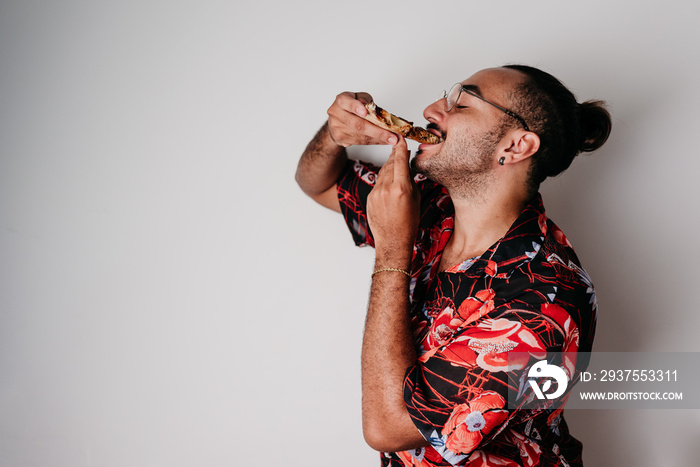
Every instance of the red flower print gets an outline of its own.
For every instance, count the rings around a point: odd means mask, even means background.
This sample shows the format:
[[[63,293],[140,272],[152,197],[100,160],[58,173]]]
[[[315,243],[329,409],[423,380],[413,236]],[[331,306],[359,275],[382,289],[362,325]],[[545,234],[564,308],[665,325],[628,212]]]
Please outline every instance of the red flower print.
[[[445,297],[442,297],[432,302],[426,304],[423,309],[423,315],[433,319],[429,329],[426,334],[421,344],[425,352],[429,351],[446,343],[452,336],[463,320],[459,316],[454,314],[455,306],[453,301]]]
[[[469,467],[519,467],[518,463],[496,455],[479,450],[473,453],[468,460]]]
[[[419,448],[412,450],[397,452],[396,454],[401,460],[405,466],[420,467],[431,467],[437,464],[443,460],[441,456],[431,447],[426,447],[424,448]]]
[[[454,309],[455,307],[454,302],[450,299],[445,297],[441,297],[433,301],[426,303],[423,310],[425,315],[431,318],[435,318],[448,308]]]
[[[496,262],[491,260],[488,260],[485,269],[485,273],[490,276],[495,276],[497,272],[498,267]]]
[[[474,297],[469,297],[463,301],[458,310],[458,314],[465,320],[463,324],[468,324],[477,320],[494,310],[494,301],[495,293],[493,289],[484,289],[477,292]]]
[[[424,347],[427,346],[426,350],[431,348],[438,347],[446,343],[453,335],[456,330],[463,322],[459,317],[455,318],[454,309],[450,307],[448,307],[439,314],[432,324],[426,339]]]
[[[521,458],[524,462],[526,467],[533,467],[539,465],[539,460],[541,452],[541,447],[522,434],[510,429],[510,436],[512,441],[519,449]]]
[[[576,353],[579,347],[579,330],[571,316],[566,310],[559,306],[554,304],[543,304],[541,308],[543,314],[555,320],[562,330],[565,335],[565,339],[563,347],[563,365],[569,379],[572,380],[575,372],[576,358]]]
[[[566,236],[556,225],[552,224],[552,234],[555,240],[560,244],[567,247],[572,248],[574,248],[573,247]]]
[[[525,368],[531,356],[540,359],[546,356],[545,348],[537,335],[519,322],[502,318],[498,319],[487,319],[480,323],[474,328],[469,330],[455,339],[455,343],[466,340],[467,347],[477,354],[476,363],[479,367],[493,372],[508,371]],[[519,354],[508,355],[508,352],[514,352]],[[457,348],[462,346],[453,346]]]
[[[546,214],[543,212],[539,214],[538,219],[538,223],[540,230],[545,237],[547,234],[547,218]]]
[[[503,409],[505,402],[504,398],[494,391],[487,391],[482,393],[470,402],[456,406],[452,412],[441,433],[446,439],[445,447],[456,454],[468,454],[478,446],[484,437],[490,433],[493,429],[501,425],[508,417],[508,411]]]

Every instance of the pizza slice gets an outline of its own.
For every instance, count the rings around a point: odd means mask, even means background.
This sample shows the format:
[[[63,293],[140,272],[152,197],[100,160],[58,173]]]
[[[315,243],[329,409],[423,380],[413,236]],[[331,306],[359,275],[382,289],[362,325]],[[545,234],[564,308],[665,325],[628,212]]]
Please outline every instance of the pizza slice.
[[[443,141],[441,137],[423,128],[413,126],[413,123],[405,120],[390,113],[377,105],[373,101],[365,105],[368,111],[368,113],[365,119],[376,125],[403,136],[421,143],[437,144]]]

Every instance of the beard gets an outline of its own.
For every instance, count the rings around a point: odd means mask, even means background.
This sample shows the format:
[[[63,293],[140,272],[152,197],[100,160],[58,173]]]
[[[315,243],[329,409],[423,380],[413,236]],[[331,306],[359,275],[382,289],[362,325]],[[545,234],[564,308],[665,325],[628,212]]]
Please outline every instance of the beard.
[[[470,134],[466,131],[460,132],[457,136],[453,130],[451,139],[446,139],[438,153],[419,161],[417,156],[411,162],[411,168],[415,171],[440,184],[447,188],[453,198],[481,199],[489,185],[495,165],[494,156],[498,143],[503,137],[507,131],[507,125],[502,124],[489,131],[478,134]],[[416,156],[421,155],[419,150]]]

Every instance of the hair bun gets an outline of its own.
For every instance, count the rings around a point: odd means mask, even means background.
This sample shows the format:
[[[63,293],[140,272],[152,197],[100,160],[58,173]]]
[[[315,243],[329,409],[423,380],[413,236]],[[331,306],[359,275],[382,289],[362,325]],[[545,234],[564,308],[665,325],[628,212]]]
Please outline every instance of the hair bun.
[[[579,105],[579,110],[580,132],[581,137],[580,144],[580,151],[585,152],[589,152],[594,151],[602,146],[606,141],[610,135],[612,123],[610,115],[606,108],[603,101],[594,100],[584,102]]]

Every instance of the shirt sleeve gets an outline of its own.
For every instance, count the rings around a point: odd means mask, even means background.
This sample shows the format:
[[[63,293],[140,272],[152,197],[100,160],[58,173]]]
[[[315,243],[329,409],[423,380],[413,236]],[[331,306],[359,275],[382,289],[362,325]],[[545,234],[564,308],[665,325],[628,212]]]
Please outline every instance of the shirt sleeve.
[[[374,247],[374,242],[367,218],[366,209],[368,196],[375,185],[380,167],[369,163],[357,160],[349,160],[342,174],[337,183],[337,194],[342,213],[356,245]],[[451,203],[446,191],[443,187],[420,174],[415,174],[414,179],[421,196],[421,217],[419,229],[423,226],[431,224]]]
[[[357,160],[349,160],[343,173],[337,183],[337,194],[343,216],[357,246],[374,246],[374,241],[367,220],[366,209],[367,197],[376,183],[379,167]]]
[[[492,310],[479,319],[467,325],[452,311],[450,316],[439,316],[431,329],[434,346],[421,355],[418,364],[408,370],[404,383],[404,398],[409,413],[420,432],[438,453],[452,465],[463,465],[474,452],[488,443],[514,419],[522,421],[533,413],[508,406],[509,390],[522,390],[526,380],[522,376],[532,362],[531,357],[544,358],[548,352],[561,352],[565,339],[558,325],[543,313],[539,305],[526,306],[521,303],[516,307],[506,304]]]

